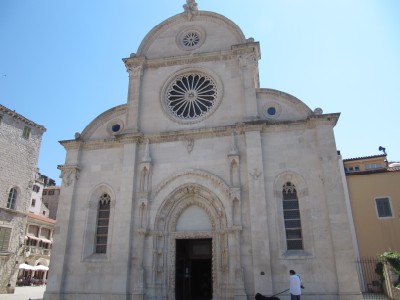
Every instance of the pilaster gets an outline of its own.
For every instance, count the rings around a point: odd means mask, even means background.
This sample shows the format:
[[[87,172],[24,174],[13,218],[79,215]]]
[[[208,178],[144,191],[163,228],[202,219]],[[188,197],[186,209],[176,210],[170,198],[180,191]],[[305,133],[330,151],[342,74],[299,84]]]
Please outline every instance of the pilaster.
[[[145,59],[137,57],[132,53],[130,58],[123,59],[128,73],[129,73],[128,101],[128,107],[127,118],[126,125],[127,123],[126,132],[139,132],[139,111],[140,93],[141,83],[143,71],[143,66]]]
[[[54,230],[54,245],[52,253],[52,262],[50,266],[50,271],[53,276],[50,276],[45,294],[43,299],[51,299],[50,296],[55,293],[64,294],[65,282],[67,274],[66,268],[69,262],[71,232],[72,223],[74,220],[75,203],[76,199],[75,191],[77,186],[80,172],[80,167],[76,164],[67,164],[65,165],[59,165],[58,168],[61,172],[60,178],[62,178],[62,187],[61,191],[56,224]],[[63,223],[63,226],[58,225]],[[46,294],[49,295],[47,298]]]
[[[247,162],[247,170],[249,186],[249,194],[251,221],[251,233],[253,265],[254,287],[255,291],[264,294],[272,294],[272,279],[271,270],[268,226],[266,200],[265,187],[265,181],[263,169],[263,162],[261,138],[261,128],[254,127],[245,131]]]
[[[237,51],[242,48],[253,50],[251,52],[241,53],[238,56],[239,66],[242,70],[243,86],[243,100],[245,104],[246,114],[245,121],[258,119],[258,113],[256,97],[256,89],[260,87],[259,80],[259,76],[258,61],[260,58],[259,47],[258,43],[250,42],[250,43],[239,45]]]

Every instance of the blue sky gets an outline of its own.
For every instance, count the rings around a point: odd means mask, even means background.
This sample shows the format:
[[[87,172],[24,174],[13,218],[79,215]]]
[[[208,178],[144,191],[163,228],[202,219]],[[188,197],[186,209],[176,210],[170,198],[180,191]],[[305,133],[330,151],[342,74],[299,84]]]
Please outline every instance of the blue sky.
[[[246,37],[251,37],[260,42],[262,57],[259,64],[261,87],[277,89],[291,94],[306,103],[313,110],[320,106],[325,113],[342,113],[335,130],[337,146],[344,159],[379,154],[378,146],[385,146],[390,161],[400,161],[399,117],[400,113],[400,1],[394,0],[219,0],[197,0],[199,9],[223,14],[237,24],[243,31]],[[75,132],[81,132],[97,116],[108,109],[126,102],[128,83],[128,75],[121,59],[136,51],[142,40],[149,30],[166,19],[183,11],[184,0],[150,0],[146,1],[128,0],[0,0],[0,103],[48,129],[44,135],[38,164],[40,172],[60,182],[57,165],[65,163],[65,151],[58,141],[73,139]]]

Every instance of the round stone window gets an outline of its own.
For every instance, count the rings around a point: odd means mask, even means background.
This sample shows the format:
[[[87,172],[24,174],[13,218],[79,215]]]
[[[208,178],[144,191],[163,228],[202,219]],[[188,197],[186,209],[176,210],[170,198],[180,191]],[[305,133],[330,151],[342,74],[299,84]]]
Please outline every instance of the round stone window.
[[[205,35],[203,30],[201,28],[192,26],[188,28],[187,28],[179,33],[176,41],[178,46],[183,50],[189,51],[200,47],[203,44]]]
[[[166,99],[167,106],[174,115],[175,116],[181,119],[195,119],[202,116],[211,110],[216,103],[217,94],[218,94],[216,83],[210,76],[200,74],[191,73],[179,76],[170,84],[167,90]]]
[[[271,119],[276,119],[280,116],[281,112],[281,107],[278,103],[274,102],[270,102],[265,104],[263,109],[264,115],[266,118]]]
[[[165,84],[162,90],[161,99],[161,104],[169,118],[182,124],[186,124],[199,122],[210,115],[218,107],[223,94],[221,81],[216,74],[210,75],[208,70],[206,74],[202,68],[191,68],[182,71],[172,76]]]
[[[191,48],[196,46],[200,41],[200,37],[198,33],[194,31],[186,33],[182,40],[182,43],[185,48]]]
[[[116,119],[113,120],[107,124],[107,129],[110,134],[115,135],[120,134],[122,132],[123,128],[123,124],[122,120]]]

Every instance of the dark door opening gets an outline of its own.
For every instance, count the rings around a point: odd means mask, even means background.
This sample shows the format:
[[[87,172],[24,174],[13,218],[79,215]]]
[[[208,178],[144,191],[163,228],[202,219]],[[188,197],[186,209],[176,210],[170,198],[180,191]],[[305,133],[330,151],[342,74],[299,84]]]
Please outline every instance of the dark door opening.
[[[176,279],[175,294],[177,300],[208,300],[212,299],[212,252],[211,239],[181,239],[176,241]]]

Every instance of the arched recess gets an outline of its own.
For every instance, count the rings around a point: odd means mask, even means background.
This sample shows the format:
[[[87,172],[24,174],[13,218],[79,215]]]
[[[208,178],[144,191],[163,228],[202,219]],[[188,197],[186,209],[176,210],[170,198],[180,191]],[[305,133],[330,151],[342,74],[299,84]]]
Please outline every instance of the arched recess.
[[[115,205],[116,201],[116,197],[114,191],[110,185],[104,184],[100,184],[93,188],[89,194],[89,198],[87,204],[87,208],[86,217],[82,255],[82,260],[99,259],[108,259],[111,249],[114,218]],[[108,231],[107,250],[105,254],[95,254],[95,243],[97,223],[97,216],[100,198],[105,194],[109,195],[110,199],[110,207],[109,224]]]
[[[232,195],[229,187],[222,179],[215,175],[205,171],[193,169],[186,169],[172,175],[160,183],[154,188],[151,196],[152,202],[152,207],[160,208],[167,198],[166,195],[172,195],[177,191],[182,189],[182,187],[195,183],[207,190],[211,191],[215,198],[220,200],[225,212],[232,212],[232,201],[235,195]],[[149,228],[155,228],[156,215],[159,210],[151,210],[149,217]],[[232,227],[232,215],[227,213],[226,218],[228,227]]]
[[[277,176],[274,183],[274,194],[276,202],[278,226],[277,225],[279,244],[279,254],[280,252],[284,258],[294,258],[309,257],[314,255],[314,242],[312,228],[312,223],[311,206],[309,196],[309,191],[306,182],[302,176],[295,172],[290,171],[286,171]],[[283,186],[289,182],[294,185],[296,188],[299,206],[302,230],[303,242],[303,250],[287,250],[284,217],[282,200],[283,198]]]
[[[212,280],[213,292],[215,299],[223,293],[223,288],[229,280],[230,270],[236,267],[229,259],[229,242],[235,238],[231,231],[232,218],[231,214],[232,208],[229,198],[229,188],[218,178],[205,172],[192,170],[185,172],[186,176],[182,176],[183,173],[177,174],[171,180],[167,180],[155,193],[153,204],[158,208],[149,220],[154,233],[153,237],[153,268],[154,272],[152,278],[155,285],[161,285],[163,290],[168,294],[168,299],[175,299],[175,281],[176,239],[212,239]],[[176,229],[180,217],[193,207],[197,207],[193,211],[201,211],[208,216],[208,230],[197,230],[190,227]]]

